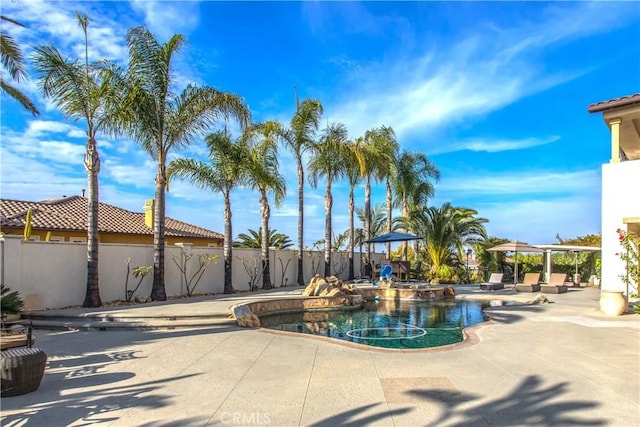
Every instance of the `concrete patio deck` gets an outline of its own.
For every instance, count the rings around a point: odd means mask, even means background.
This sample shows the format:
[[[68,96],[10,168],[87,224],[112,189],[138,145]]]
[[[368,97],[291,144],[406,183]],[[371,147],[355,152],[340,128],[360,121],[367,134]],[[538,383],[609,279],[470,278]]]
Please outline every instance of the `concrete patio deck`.
[[[560,295],[547,295],[552,304],[513,306],[496,308],[494,320],[473,329],[477,343],[449,348],[405,353],[354,348],[300,335],[286,335],[240,328],[226,322],[201,329],[77,331],[36,331],[37,345],[49,355],[47,369],[39,389],[26,395],[2,399],[0,421],[3,426],[57,426],[99,424],[118,426],[210,426],[217,425],[326,426],[355,425],[404,426],[602,425],[627,427],[640,425],[640,316],[632,314],[608,318],[598,311],[599,288],[579,288]],[[67,315],[84,316],[89,312],[103,312],[135,318],[160,316],[170,312],[178,316],[224,314],[230,305],[249,299],[299,294],[301,289],[287,288],[265,294],[245,294],[192,299],[114,309],[64,311]],[[521,294],[509,289],[491,292],[478,290],[477,286],[457,286],[458,296],[527,301],[537,294]]]

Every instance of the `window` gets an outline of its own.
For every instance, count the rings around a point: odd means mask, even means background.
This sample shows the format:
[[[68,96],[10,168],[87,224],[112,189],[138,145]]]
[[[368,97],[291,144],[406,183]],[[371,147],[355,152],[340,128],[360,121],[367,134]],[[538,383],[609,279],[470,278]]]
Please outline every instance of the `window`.
[[[69,242],[74,243],[86,243],[87,241],[86,237],[70,237],[69,240]]]

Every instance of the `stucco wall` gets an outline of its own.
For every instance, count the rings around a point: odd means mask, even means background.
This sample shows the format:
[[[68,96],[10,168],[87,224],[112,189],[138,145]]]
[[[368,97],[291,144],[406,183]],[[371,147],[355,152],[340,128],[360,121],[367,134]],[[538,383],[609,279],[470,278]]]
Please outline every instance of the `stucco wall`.
[[[57,308],[83,304],[86,282],[86,244],[73,243],[26,242],[19,236],[7,235],[0,249],[3,261],[0,267],[4,283],[13,290],[19,291],[29,309]],[[131,257],[131,272],[136,266],[153,265],[153,245],[118,244],[104,243],[99,246],[99,283],[102,302],[125,299],[126,260]],[[223,293],[224,265],[222,248],[187,247],[186,252],[192,254],[187,267],[187,281],[198,268],[198,253],[218,255],[218,261],[210,265],[195,289],[194,293]],[[280,286],[283,282],[290,286],[296,284],[297,274],[296,251],[279,251],[271,250],[270,255],[271,280],[273,286]],[[180,261],[183,248],[176,246],[167,246],[165,253],[165,287],[168,296],[184,295],[186,291],[184,277],[172,259]],[[260,257],[260,250],[233,248],[232,278],[234,289],[241,291],[249,289],[249,276],[243,265],[242,260],[251,268]],[[314,275],[314,266],[319,272],[323,272],[322,252],[305,252],[304,259],[305,283]],[[334,253],[332,260],[333,268],[341,271],[340,278],[347,279],[347,254]],[[145,278],[135,295],[149,296],[153,277],[150,273]],[[133,289],[139,280],[129,275],[129,289]],[[358,253],[354,261],[357,277],[360,267]],[[384,255],[376,253],[374,260],[379,261]],[[260,275],[256,285],[261,288],[262,282]]]
[[[640,194],[638,187],[640,180],[640,160],[604,164],[602,168],[602,273],[601,288],[607,290],[622,290],[626,292],[626,288],[619,276],[625,272],[625,265],[616,254],[621,251],[617,229],[626,230],[626,226],[623,222],[624,217],[640,217]]]

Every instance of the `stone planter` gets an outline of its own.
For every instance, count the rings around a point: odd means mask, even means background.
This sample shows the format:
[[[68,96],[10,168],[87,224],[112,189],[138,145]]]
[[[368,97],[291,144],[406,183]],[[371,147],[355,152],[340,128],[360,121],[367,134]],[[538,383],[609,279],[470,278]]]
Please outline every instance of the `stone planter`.
[[[617,316],[621,315],[627,311],[627,307],[628,305],[626,297],[622,291],[606,290],[602,290],[600,300],[600,308],[603,313],[609,316]]]

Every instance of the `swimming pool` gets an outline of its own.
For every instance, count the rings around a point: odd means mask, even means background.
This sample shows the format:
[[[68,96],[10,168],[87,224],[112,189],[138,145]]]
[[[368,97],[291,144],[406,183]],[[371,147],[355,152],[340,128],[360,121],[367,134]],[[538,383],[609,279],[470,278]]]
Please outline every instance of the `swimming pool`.
[[[262,327],[278,330],[323,336],[376,347],[400,349],[434,347],[461,342],[463,338],[462,329],[487,320],[482,310],[489,305],[485,302],[469,300],[459,301],[440,301],[374,300],[366,302],[363,309],[347,311],[322,311],[302,312],[261,316],[260,320]]]

